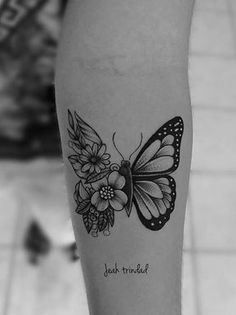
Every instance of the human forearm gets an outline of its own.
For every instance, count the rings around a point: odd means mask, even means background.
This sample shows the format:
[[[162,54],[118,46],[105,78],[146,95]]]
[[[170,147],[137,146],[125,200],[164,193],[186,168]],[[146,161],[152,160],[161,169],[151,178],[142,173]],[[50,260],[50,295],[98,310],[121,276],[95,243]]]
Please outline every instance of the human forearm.
[[[68,188],[72,214],[72,219],[81,256],[88,293],[91,315],[122,315],[157,314],[180,315],[180,292],[182,239],[191,149],[191,114],[187,75],[187,55],[188,37],[191,12],[191,4],[177,1],[135,1],[118,2],[110,1],[91,1],[72,3],[68,13],[58,61],[57,82],[57,103],[68,184]],[[90,126],[96,131],[109,154],[111,163],[121,164],[121,160],[112,140],[113,133],[116,132],[115,144],[126,160],[139,144],[141,132],[144,140],[136,156],[148,140],[163,124],[177,116],[183,119],[184,129],[178,166],[173,172],[167,172],[162,176],[171,176],[176,182],[176,199],[174,203],[174,210],[170,215],[170,220],[158,231],[153,231],[144,226],[137,214],[135,203],[136,197],[121,188],[131,200],[132,206],[129,218],[125,210],[114,211],[115,217],[114,227],[109,223],[110,236],[104,236],[102,232],[98,232],[98,237],[94,238],[85,226],[81,215],[75,213],[76,201],[73,195],[76,184],[80,181],[86,186],[85,180],[76,176],[72,165],[68,159],[69,155],[76,155],[71,144],[66,129],[71,127],[68,121],[68,108],[77,124],[74,111]],[[148,272],[128,274],[129,267],[135,269],[138,264],[145,267],[148,263]],[[120,270],[105,277],[106,268],[116,266]],[[99,207],[93,195],[97,188],[93,188],[90,198],[92,206]],[[135,160],[135,154],[131,159],[131,167]],[[107,165],[110,170],[106,177],[114,171]],[[122,176],[121,169],[115,170]],[[171,4],[176,7],[171,11]],[[166,32],[159,26],[166,27]],[[132,185],[137,185],[134,178]],[[131,172],[135,176],[134,168]]]

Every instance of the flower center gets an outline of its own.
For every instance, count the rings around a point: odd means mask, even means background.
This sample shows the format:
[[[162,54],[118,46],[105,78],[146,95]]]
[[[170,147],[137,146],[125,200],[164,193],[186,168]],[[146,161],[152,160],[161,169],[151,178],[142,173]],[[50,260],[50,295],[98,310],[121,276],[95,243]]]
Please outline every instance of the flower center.
[[[96,164],[98,161],[98,157],[94,156],[93,155],[90,159],[90,161],[92,164]]]
[[[104,186],[100,189],[99,194],[100,192],[100,196],[101,198],[106,200],[109,199],[109,200],[113,198],[114,196],[114,190],[111,186],[107,185],[109,186]]]

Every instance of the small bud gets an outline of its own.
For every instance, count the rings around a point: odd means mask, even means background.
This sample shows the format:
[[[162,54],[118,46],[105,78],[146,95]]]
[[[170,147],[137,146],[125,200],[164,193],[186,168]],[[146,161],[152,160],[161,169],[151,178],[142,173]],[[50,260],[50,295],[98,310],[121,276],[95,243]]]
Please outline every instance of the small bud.
[[[109,236],[110,235],[110,231],[108,229],[103,231],[104,236]]]
[[[98,232],[94,230],[92,231],[91,232],[92,237],[98,237]]]

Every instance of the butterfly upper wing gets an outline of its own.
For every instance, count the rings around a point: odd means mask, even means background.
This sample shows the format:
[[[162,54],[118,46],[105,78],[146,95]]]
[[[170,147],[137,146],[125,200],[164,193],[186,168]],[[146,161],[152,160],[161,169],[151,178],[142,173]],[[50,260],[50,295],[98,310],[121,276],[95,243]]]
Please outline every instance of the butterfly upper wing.
[[[160,128],[157,131],[146,143],[140,151],[135,160],[132,166],[132,174],[137,177],[140,176],[149,176],[165,174],[169,174],[176,170],[179,164],[180,146],[183,133],[184,127],[183,121],[181,117],[175,117],[167,122]]]
[[[147,142],[140,151],[135,160],[131,168],[134,194],[133,197],[133,201],[137,211],[140,220],[144,226],[151,230],[158,230],[162,228],[169,219],[171,213],[174,209],[176,196],[176,187],[175,180],[169,175],[178,168],[180,156],[180,148],[184,127],[183,121],[181,117],[176,117],[163,125]]]

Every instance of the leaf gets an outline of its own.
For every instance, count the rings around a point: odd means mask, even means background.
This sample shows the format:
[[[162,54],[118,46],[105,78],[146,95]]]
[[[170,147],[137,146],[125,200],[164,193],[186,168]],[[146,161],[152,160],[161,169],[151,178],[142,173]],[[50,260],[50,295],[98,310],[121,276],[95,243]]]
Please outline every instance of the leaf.
[[[71,163],[75,163],[79,162],[79,156],[77,155],[70,155],[68,158]]]
[[[79,215],[86,213],[89,209],[91,205],[90,200],[88,199],[81,201],[78,205],[75,211],[77,212],[75,213],[81,214]]]
[[[87,146],[85,145],[89,143],[86,143],[86,140],[80,132],[78,138],[80,139],[78,139],[80,144],[82,148],[85,148]]]
[[[110,171],[110,169],[105,169],[103,170],[99,173],[93,173],[87,177],[86,183],[92,183],[97,181],[105,177]]]
[[[73,131],[75,129],[73,117],[69,109],[68,111],[68,121],[71,128]]]
[[[100,145],[101,145],[102,142],[101,139],[95,130],[82,120],[80,116],[75,112],[76,113],[74,113],[77,124],[76,132],[79,137],[82,144],[86,143],[87,141],[91,141],[92,143],[96,143]]]
[[[71,149],[73,149],[74,152],[78,154],[81,154],[82,146],[80,143],[72,141],[70,141],[69,140],[68,145]]]
[[[104,211],[99,214],[98,223],[98,229],[100,232],[104,230],[106,227],[108,223],[108,219],[106,213],[106,211]]]
[[[107,211],[107,217],[109,222],[112,227],[113,227],[115,218],[114,214],[114,210],[110,208],[108,208]]]
[[[93,223],[89,217],[89,213],[88,212],[84,214],[83,213],[83,218],[82,216],[84,224],[88,233],[90,233],[91,229],[92,229]]]
[[[67,129],[69,136],[72,140],[78,140],[76,136],[68,129]]]
[[[68,157],[68,159],[70,162],[72,166],[74,171],[78,177],[82,178],[86,178],[85,177],[86,174],[82,172],[81,167],[82,169],[82,165],[78,155],[72,155]]]

